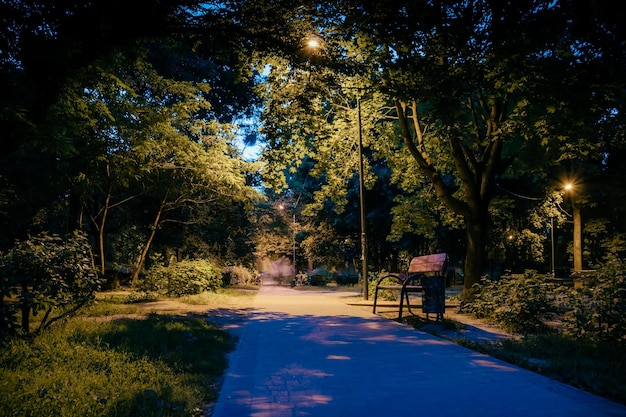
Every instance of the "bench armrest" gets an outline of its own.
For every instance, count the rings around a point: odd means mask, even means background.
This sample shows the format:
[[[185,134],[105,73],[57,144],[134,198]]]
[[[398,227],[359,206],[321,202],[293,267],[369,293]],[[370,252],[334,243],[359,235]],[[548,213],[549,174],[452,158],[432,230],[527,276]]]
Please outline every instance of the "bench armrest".
[[[412,285],[422,285],[422,278],[426,276],[426,274],[422,273],[413,273],[415,274],[411,274],[407,277],[406,278],[403,283],[403,286]]]

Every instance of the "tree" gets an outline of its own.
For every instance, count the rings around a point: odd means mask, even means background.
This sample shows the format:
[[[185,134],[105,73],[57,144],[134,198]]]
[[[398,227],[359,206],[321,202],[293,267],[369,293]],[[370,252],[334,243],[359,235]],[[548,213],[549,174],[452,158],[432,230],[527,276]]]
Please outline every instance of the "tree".
[[[590,32],[573,31],[581,16],[572,13],[572,5],[549,2],[526,2],[513,4],[485,2],[384,2],[356,2],[346,1],[327,6],[318,24],[328,52],[328,67],[344,73],[311,71],[313,81],[293,91],[286,88],[271,91],[278,103],[286,103],[276,117],[288,111],[293,119],[300,109],[298,124],[291,120],[289,128],[275,130],[272,134],[292,141],[293,156],[316,149],[336,147],[345,136],[339,116],[323,105],[332,101],[330,90],[346,92],[347,86],[371,92],[369,98],[379,110],[378,125],[366,143],[380,152],[379,156],[402,161],[405,175],[421,177],[408,192],[430,186],[442,205],[461,220],[466,230],[465,289],[469,291],[484,271],[492,202],[497,193],[496,184],[509,178],[525,178],[534,182],[547,184],[550,167],[562,162],[564,148],[572,151],[568,157],[580,157],[586,152],[597,152],[596,144],[589,140],[589,130],[598,125],[598,111],[616,111],[619,100],[609,105],[596,95],[615,90],[613,84],[623,85],[623,77],[615,70],[618,60],[604,59],[616,52],[609,40],[622,40],[615,25],[605,24],[608,30],[599,41]],[[601,68],[607,79],[599,79],[595,73]],[[326,97],[314,99],[312,93],[321,93]],[[279,98],[292,92],[288,100]],[[326,31],[335,37],[323,37]],[[403,156],[409,154],[411,163]],[[396,118],[385,123],[387,117]]]
[[[116,227],[130,229],[124,222],[140,218],[120,209],[138,208],[129,202],[141,195],[144,203],[150,198],[160,199],[156,213],[169,212],[168,221],[197,222],[198,211],[190,208],[212,198],[215,211],[227,205],[226,188],[232,197],[230,204],[241,205],[241,192],[251,198],[245,174],[254,166],[243,163],[231,144],[233,127],[227,122],[248,112],[254,103],[249,76],[241,64],[246,37],[253,27],[242,27],[236,22],[239,10],[222,3],[215,5],[190,1],[142,2],[124,13],[119,13],[120,3],[96,1],[85,5],[32,1],[3,3],[3,26],[0,31],[1,92],[2,153],[0,214],[4,226],[0,238],[3,247],[10,247],[13,240],[41,230],[61,231],[83,228],[93,234],[101,273],[105,270],[107,234],[115,230],[110,221],[116,208]],[[214,197],[200,196],[199,184],[191,184],[196,190],[169,189],[168,199],[159,194],[156,184],[163,184],[165,174],[183,170],[177,164],[186,164],[187,171],[204,172],[204,187],[211,189]],[[173,164],[166,169],[155,160],[148,170],[145,158],[161,157]],[[155,143],[161,143],[168,154],[158,154]],[[185,135],[195,146],[174,139]],[[182,174],[173,182],[184,183]],[[161,168],[161,178],[152,175]],[[179,145],[182,150],[173,158]]]

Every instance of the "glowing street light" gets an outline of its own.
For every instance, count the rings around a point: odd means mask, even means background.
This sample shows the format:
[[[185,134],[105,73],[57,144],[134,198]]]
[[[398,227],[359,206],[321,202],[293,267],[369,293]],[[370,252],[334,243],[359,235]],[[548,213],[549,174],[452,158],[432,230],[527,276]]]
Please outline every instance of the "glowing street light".
[[[308,40],[307,44],[309,48],[315,49],[319,48],[320,44],[318,40],[313,38]]]
[[[572,194],[573,218],[574,228],[573,244],[574,264],[574,271],[581,271],[583,268],[582,245],[582,224],[581,211],[579,206],[576,202],[574,197],[575,185],[571,182],[564,185],[564,191],[573,193]]]

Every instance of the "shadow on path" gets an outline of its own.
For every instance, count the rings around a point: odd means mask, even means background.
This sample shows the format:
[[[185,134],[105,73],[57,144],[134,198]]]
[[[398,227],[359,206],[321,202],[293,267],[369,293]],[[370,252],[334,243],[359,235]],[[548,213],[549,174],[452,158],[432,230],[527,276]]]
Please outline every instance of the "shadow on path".
[[[275,416],[381,416],[408,417],[417,415],[438,417],[475,416],[487,417],[546,416],[588,417],[593,416],[626,416],[626,408],[603,399],[433,336],[348,306],[328,296],[276,288],[265,288],[256,296],[255,307],[243,329],[237,349],[231,356],[231,364],[226,373],[220,397],[211,415],[219,417],[240,416],[266,417]]]

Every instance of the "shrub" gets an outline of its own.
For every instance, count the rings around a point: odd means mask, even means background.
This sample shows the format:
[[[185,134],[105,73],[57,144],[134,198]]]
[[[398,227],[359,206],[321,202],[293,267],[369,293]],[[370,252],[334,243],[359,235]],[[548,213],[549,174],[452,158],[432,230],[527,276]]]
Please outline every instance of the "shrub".
[[[347,285],[353,285],[358,284],[359,280],[359,275],[357,272],[350,270],[345,270],[335,274],[335,279],[338,285],[342,286]]]
[[[320,267],[322,268],[317,268],[309,272],[308,279],[309,285],[316,286],[325,286],[331,281],[332,275],[326,268]]]
[[[560,306],[564,311],[564,320],[565,330],[569,333],[576,336],[583,336],[599,340],[622,340],[626,335],[626,269],[622,261],[613,260],[587,276],[582,288],[561,288],[559,292],[560,298]]]
[[[386,301],[394,301],[398,300],[399,291],[389,290],[383,289],[378,291],[378,299]],[[375,296],[376,286],[379,279],[386,275],[390,275],[386,272],[382,272],[376,280],[368,285],[368,293],[369,297],[373,299]],[[386,277],[379,283],[382,285],[401,285],[401,281],[396,278],[390,277]],[[403,279],[406,277],[401,273],[399,278]]]
[[[17,316],[15,306],[8,301],[17,301],[21,314],[21,328],[27,334],[30,330],[30,317],[43,313],[38,330],[44,329],[54,322],[73,313],[93,299],[101,283],[92,266],[90,246],[86,235],[78,231],[63,238],[58,235],[43,233],[16,244],[0,261],[0,329],[12,331],[17,328]]]
[[[168,266],[156,265],[149,269],[145,277],[140,284],[140,290],[157,292],[168,296],[177,297],[188,295],[198,294],[207,291],[213,291],[223,285],[222,268],[207,260],[184,260]]]
[[[241,265],[237,266],[232,266],[225,268],[224,273],[224,281],[226,285],[236,286],[239,285],[256,285],[256,276],[253,271]]]
[[[552,307],[548,295],[551,291],[551,284],[547,282],[546,277],[533,271],[528,271],[522,275],[506,275],[497,280],[482,279],[480,284],[476,284],[474,297],[463,308],[479,318],[484,318],[496,322],[508,330],[520,333],[533,333],[546,329],[545,319],[552,313]]]

